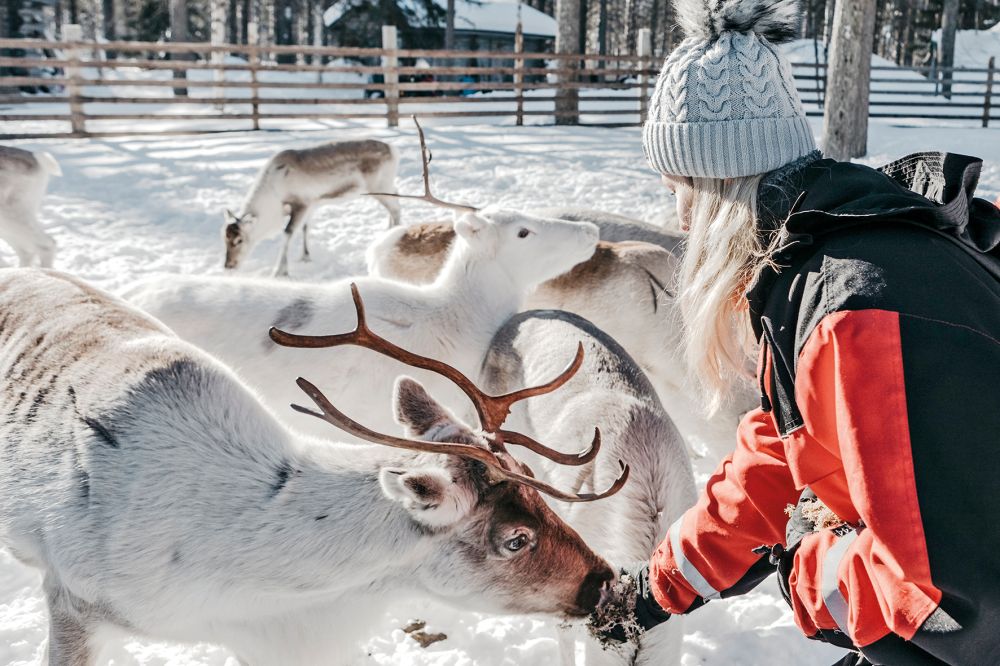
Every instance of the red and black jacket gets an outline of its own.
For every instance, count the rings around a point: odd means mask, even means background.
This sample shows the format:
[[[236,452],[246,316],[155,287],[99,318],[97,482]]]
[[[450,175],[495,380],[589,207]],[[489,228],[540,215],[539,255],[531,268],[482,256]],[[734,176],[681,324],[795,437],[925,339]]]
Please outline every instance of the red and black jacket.
[[[755,547],[785,542],[786,510],[807,486],[852,529],[807,534],[798,547],[789,580],[794,617],[808,637],[839,629],[875,664],[1000,664],[1000,527],[992,522],[1000,495],[1000,210],[973,196],[981,162],[973,158],[933,153],[913,155],[880,170],[829,160],[815,161],[781,184],[778,206],[770,196],[770,213],[791,210],[777,228],[787,241],[774,257],[779,268],[761,275],[748,296],[755,329],[761,344],[762,406],[742,419],[736,449],[709,480],[698,504],[678,520],[651,560],[650,575],[655,598],[667,611],[683,613],[710,599],[742,593],[774,571]]]

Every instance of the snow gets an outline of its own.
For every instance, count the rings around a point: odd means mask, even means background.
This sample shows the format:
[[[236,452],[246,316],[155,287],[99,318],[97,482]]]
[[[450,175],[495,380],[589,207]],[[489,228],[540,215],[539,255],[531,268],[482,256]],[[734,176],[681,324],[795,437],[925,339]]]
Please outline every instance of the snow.
[[[471,30],[489,32],[515,33],[519,14],[521,19],[523,33],[527,35],[555,37],[556,31],[556,23],[555,19],[534,8],[515,2],[498,1],[474,2],[467,0],[456,0],[456,11],[455,24],[456,30]]]
[[[956,38],[954,60],[954,66],[962,68],[985,69],[991,56],[1000,61],[1000,23],[989,30],[961,30],[956,32]],[[941,30],[936,30],[933,35],[933,40],[940,46]]]
[[[554,37],[556,33],[556,19],[522,3],[502,0],[455,0],[455,30],[466,30],[514,34],[519,17],[524,35]],[[329,26],[339,21],[350,4],[344,0],[340,0],[327,8],[323,15],[325,25]],[[446,4],[440,0],[434,1],[443,8]],[[418,7],[413,8],[422,14]]]
[[[222,260],[222,210],[237,206],[262,162],[276,150],[327,140],[368,136],[390,141],[401,149],[400,191],[421,191],[418,151],[412,127],[390,129],[361,122],[290,123],[287,130],[173,137],[153,136],[82,140],[18,141],[17,146],[51,152],[59,161],[65,176],[52,180],[41,218],[60,244],[56,266],[113,291],[150,274],[220,273]],[[639,128],[521,127],[428,121],[428,140],[435,156],[432,168],[435,190],[442,198],[478,204],[496,203],[514,207],[549,205],[586,206],[671,225],[673,200],[648,168],[642,155]],[[558,663],[555,623],[542,617],[495,617],[433,605],[420,600],[400,601],[358,640],[362,663],[449,666],[540,666]],[[682,664],[823,664],[835,661],[839,651],[801,637],[772,579],[746,597],[714,602],[685,619]],[[386,214],[375,202],[361,199],[318,210],[311,232],[312,264],[292,263],[293,280],[324,281],[364,272],[364,248],[386,225]],[[47,622],[38,574],[0,550],[0,664],[23,666],[42,663]],[[930,128],[873,120],[867,164],[883,163],[910,151],[940,149],[993,158],[1000,154],[1000,129]],[[117,666],[236,666],[236,660],[220,647],[180,646],[127,637],[114,640],[106,661]],[[448,639],[423,650],[399,629],[415,616],[428,621],[427,631],[447,633]],[[702,485],[731,442],[708,442],[710,454],[695,461],[697,481]],[[256,248],[247,271],[265,276],[276,256],[277,241]],[[1000,164],[985,165],[979,194],[992,200],[1000,194]],[[429,221],[447,216],[418,202],[404,207],[404,222]],[[0,243],[0,262],[14,263],[13,253]],[[820,133],[821,119],[812,119],[814,131]]]
[[[976,126],[980,124],[986,87],[986,75],[983,70],[987,65],[989,56],[984,54],[1000,44],[1000,33],[959,31],[955,66],[973,69],[968,72],[953,73],[953,90],[956,94],[950,100],[941,95],[940,80],[929,78],[922,73],[898,67],[895,63],[876,54],[872,55],[871,89],[872,114],[904,114],[937,115],[941,118],[916,121],[934,125],[965,126]],[[801,39],[782,46],[784,53],[793,64],[825,63],[824,45],[809,39]],[[822,82],[800,79],[797,83],[806,112],[821,115]],[[792,70],[800,77],[813,76],[818,72],[810,67],[796,67]],[[996,93],[994,89],[992,106],[996,107]],[[965,118],[949,120],[957,115]]]

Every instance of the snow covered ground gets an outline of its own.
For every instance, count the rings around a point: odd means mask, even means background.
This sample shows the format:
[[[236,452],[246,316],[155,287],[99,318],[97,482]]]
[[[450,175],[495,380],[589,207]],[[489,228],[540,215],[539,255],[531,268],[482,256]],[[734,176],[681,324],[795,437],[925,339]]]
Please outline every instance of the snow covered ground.
[[[61,163],[65,176],[52,180],[42,219],[60,244],[56,265],[107,289],[118,290],[143,275],[222,272],[222,209],[238,206],[258,167],[273,151],[329,139],[370,136],[394,142],[403,154],[399,186],[402,192],[420,192],[420,169],[415,134],[407,125],[397,130],[343,122],[320,131],[289,130],[192,136],[16,142],[21,147],[51,151]],[[432,175],[437,193],[444,198],[477,204],[586,206],[672,225],[672,200],[647,167],[641,153],[639,128],[523,127],[443,124],[429,123],[428,140],[434,152]],[[361,663],[449,666],[539,666],[558,663],[554,624],[540,617],[493,617],[404,600],[358,641]],[[709,604],[686,620],[682,664],[829,664],[839,651],[801,637],[772,580],[743,598]],[[293,279],[323,281],[363,273],[365,245],[387,224],[384,210],[372,201],[358,200],[318,211],[311,234],[312,264],[292,263]],[[0,664],[24,666],[41,663],[47,624],[38,575],[0,549]],[[915,150],[946,149],[996,160],[1000,155],[1000,129],[927,128],[872,121],[869,163],[881,163]],[[235,660],[221,649],[208,646],[177,646],[124,638],[109,653],[110,664],[155,666],[235,666]],[[423,650],[399,629],[413,616],[428,620],[428,631],[444,631],[449,639]],[[277,254],[276,241],[257,247],[247,267],[251,273],[266,274]],[[710,455],[695,462],[699,484],[703,483],[730,441],[708,442]],[[1000,162],[986,164],[979,192],[992,200],[1000,194]],[[442,212],[416,202],[404,207],[404,223],[442,219]],[[0,262],[14,264],[13,254],[0,243]]]

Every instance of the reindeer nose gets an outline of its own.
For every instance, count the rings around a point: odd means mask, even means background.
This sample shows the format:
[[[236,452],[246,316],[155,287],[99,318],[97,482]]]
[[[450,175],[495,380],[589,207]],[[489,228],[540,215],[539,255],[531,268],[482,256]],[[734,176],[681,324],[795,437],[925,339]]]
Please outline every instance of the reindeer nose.
[[[592,570],[585,578],[579,589],[576,601],[577,606],[583,614],[588,614],[598,606],[611,592],[611,587],[615,578],[615,573],[610,567],[602,564],[599,568]]]

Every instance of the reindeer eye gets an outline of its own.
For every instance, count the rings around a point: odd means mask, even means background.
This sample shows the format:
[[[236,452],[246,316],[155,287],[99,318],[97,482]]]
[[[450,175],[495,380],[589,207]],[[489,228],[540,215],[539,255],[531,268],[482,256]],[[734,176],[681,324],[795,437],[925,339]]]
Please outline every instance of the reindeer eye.
[[[528,537],[523,534],[519,534],[514,537],[506,541],[504,545],[509,551],[515,552],[520,550],[528,544]]]
[[[521,239],[525,238],[529,236],[531,232],[529,229],[525,228],[521,228],[517,233],[517,237]]]

